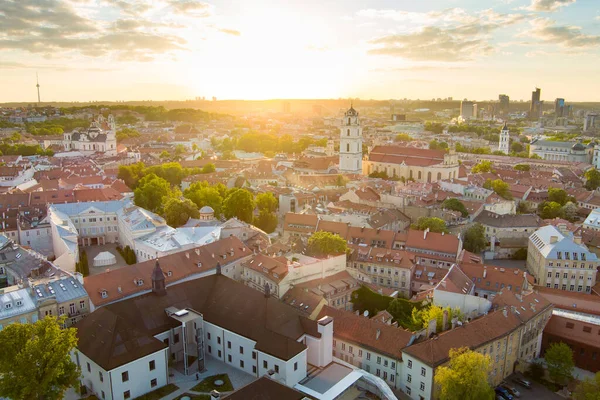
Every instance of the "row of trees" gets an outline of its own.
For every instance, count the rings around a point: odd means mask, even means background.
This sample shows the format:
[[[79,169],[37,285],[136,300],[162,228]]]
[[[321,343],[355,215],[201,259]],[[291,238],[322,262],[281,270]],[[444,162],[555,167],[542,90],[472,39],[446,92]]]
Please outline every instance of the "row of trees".
[[[136,113],[142,115],[146,121],[163,121],[195,123],[207,122],[215,120],[232,119],[233,117],[224,114],[212,113],[196,109],[187,108],[173,109],[169,110],[162,106],[149,106],[117,105],[90,105],[79,107],[70,107],[61,109],[62,114],[72,114],[92,109],[106,116],[114,111],[129,111],[129,113],[124,114],[130,116],[126,119],[118,116],[117,122],[123,124],[131,124],[138,121],[132,113]],[[132,121],[134,117],[136,121]]]
[[[69,132],[77,128],[88,128],[91,122],[86,119],[72,119],[64,117],[54,119],[41,122],[25,123],[25,130],[32,135],[61,135],[65,132]]]
[[[134,250],[129,246],[128,245],[124,247],[126,248],[122,248],[118,245],[116,249],[123,258],[128,265],[131,265],[137,263],[137,257]]]
[[[298,154],[305,150],[312,145],[325,147],[327,143],[327,138],[316,140],[306,137],[295,140],[293,136],[289,135],[285,135],[279,136],[275,134],[254,132],[250,132],[224,139],[220,141],[215,138],[211,139],[212,144],[215,149],[223,152],[227,151],[240,150],[248,152],[257,152],[274,154],[277,153]]]
[[[126,185],[132,189],[135,189],[139,186],[140,182],[145,176],[153,174],[167,181],[170,185],[179,186],[184,178],[188,176],[207,173],[214,172],[215,168],[214,164],[210,163],[201,168],[184,168],[177,162],[170,162],[152,166],[146,167],[142,161],[138,163],[125,166],[123,165],[119,166],[118,178],[123,180]]]
[[[123,128],[116,132],[116,137],[117,141],[121,141],[128,138],[133,138],[141,136],[140,132],[133,128]]]
[[[84,277],[89,275],[89,266],[88,259],[86,251],[81,248],[80,247],[79,257],[79,261],[76,263],[75,268],[76,272],[77,272],[81,273]]]

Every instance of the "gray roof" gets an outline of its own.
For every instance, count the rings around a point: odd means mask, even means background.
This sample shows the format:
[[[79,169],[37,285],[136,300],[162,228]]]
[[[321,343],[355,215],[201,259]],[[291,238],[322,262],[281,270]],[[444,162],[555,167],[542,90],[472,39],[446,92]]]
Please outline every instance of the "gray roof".
[[[75,203],[54,204],[50,207],[65,214],[70,217],[77,216],[87,210],[91,208],[95,208],[103,212],[109,213],[110,212],[115,213],[122,208],[131,201],[126,199],[124,200],[100,201],[95,201]]]
[[[38,301],[51,298],[55,298],[58,303],[60,303],[76,299],[83,297],[87,297],[87,293],[82,285],[77,279],[70,277],[64,277],[57,280],[51,281],[46,283],[33,286],[34,295]]]
[[[24,288],[5,293],[0,296],[0,320],[2,320],[29,313],[36,310],[36,305],[30,293],[28,288]]]
[[[89,134],[93,133],[90,130],[88,134],[88,132],[75,132],[71,134],[72,141],[80,141],[80,140],[83,135],[87,136],[87,140],[85,141],[92,142],[106,142],[107,138],[107,134],[102,133],[98,133],[97,136],[93,137]]]
[[[598,259],[595,253],[590,252],[585,244],[579,244],[574,242],[572,233],[564,234],[558,229],[550,224],[539,229],[533,234],[530,237],[530,242],[539,249],[542,255],[546,258],[557,259],[557,253],[576,253],[585,254],[586,260],[589,261],[597,261]],[[552,242],[552,237],[556,237],[556,241]],[[577,260],[583,260],[580,255]],[[575,256],[570,258],[575,261]],[[570,259],[565,256],[565,260]]]
[[[23,248],[11,240],[5,240],[5,235],[0,235],[0,245],[3,245],[0,249],[0,264],[11,271],[12,274],[20,279],[23,279],[33,275],[41,275],[47,270],[52,268],[52,265],[40,257],[33,256],[33,253]]]
[[[515,215],[507,214],[502,215],[487,211],[482,211],[474,220],[474,222],[484,225],[499,228],[524,228],[533,227],[537,228],[542,226],[543,222],[536,214],[519,214]]]

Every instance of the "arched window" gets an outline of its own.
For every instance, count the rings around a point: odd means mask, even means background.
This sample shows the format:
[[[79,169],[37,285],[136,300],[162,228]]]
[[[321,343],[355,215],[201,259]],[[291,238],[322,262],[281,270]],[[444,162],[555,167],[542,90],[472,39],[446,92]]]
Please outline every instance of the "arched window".
[[[439,172],[438,171],[437,178],[438,181],[441,180],[441,172]]]
[[[410,179],[414,179],[413,176],[413,170],[410,170],[409,173],[409,177]]]
[[[348,118],[348,125],[352,124],[351,123],[351,118]]]
[[[347,136],[350,136],[350,129],[347,129]]]
[[[430,181],[431,183],[431,172],[428,172],[427,179],[428,184]]]
[[[422,175],[421,171],[418,171],[418,180],[421,180],[422,179]]]
[[[347,152],[350,152],[350,144],[347,144]]]

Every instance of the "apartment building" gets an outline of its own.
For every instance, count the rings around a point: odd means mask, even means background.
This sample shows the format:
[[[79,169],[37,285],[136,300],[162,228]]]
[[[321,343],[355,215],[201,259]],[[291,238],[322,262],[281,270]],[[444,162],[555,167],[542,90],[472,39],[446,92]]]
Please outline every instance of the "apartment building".
[[[486,239],[488,243],[486,250],[486,258],[508,258],[512,256],[516,250],[527,247],[529,236],[543,225],[543,221],[536,215],[532,214],[498,214],[488,211],[482,211],[472,222],[479,223],[484,227]]]
[[[431,232],[427,229],[424,231],[410,229],[407,233],[405,243],[397,240],[394,244],[394,248],[400,248],[415,254],[415,259],[418,264],[429,266],[435,266],[448,269],[456,261],[462,249],[462,239],[458,236],[443,233]]]
[[[574,292],[580,292],[591,293],[592,288],[596,283],[597,268],[600,264],[597,255],[590,251],[586,245],[582,243],[581,237],[565,230],[562,231],[555,227],[550,225],[541,228],[530,236],[528,246],[527,269],[536,278],[536,284],[547,287]]]

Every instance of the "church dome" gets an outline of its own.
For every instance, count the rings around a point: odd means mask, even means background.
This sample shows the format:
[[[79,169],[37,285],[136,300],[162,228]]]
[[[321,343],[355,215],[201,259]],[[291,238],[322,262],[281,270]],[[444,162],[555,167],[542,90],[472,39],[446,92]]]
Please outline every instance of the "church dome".
[[[201,214],[210,214],[214,213],[214,210],[209,206],[205,206],[201,208],[200,211]]]
[[[586,150],[586,146],[581,143],[577,143],[572,146],[573,151],[574,150],[577,151],[581,151]]]

